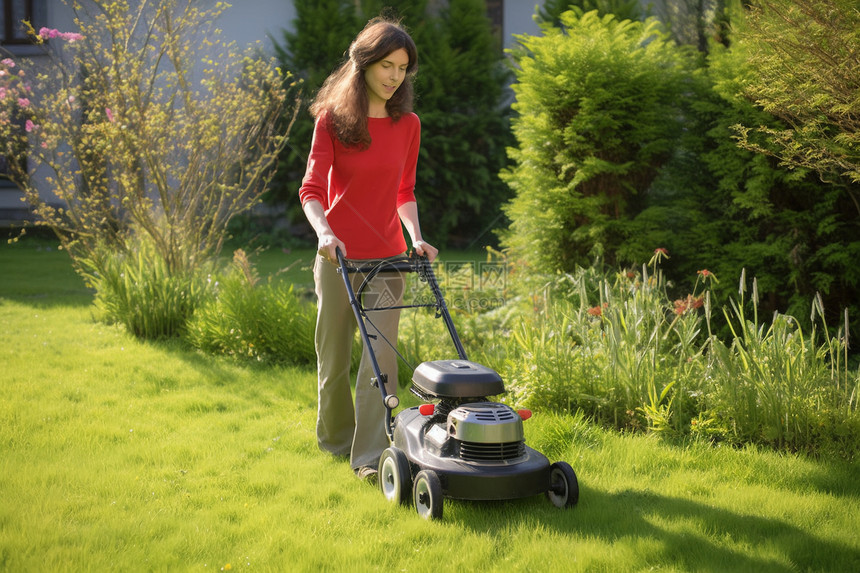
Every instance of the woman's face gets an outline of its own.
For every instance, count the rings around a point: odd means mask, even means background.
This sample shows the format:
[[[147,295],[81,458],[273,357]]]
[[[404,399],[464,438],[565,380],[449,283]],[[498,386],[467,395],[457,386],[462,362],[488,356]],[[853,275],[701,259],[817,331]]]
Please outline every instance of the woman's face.
[[[384,105],[399,87],[405,78],[409,62],[409,58],[406,50],[401,48],[392,52],[383,58],[367,67],[365,71],[365,79],[368,92],[370,107]]]

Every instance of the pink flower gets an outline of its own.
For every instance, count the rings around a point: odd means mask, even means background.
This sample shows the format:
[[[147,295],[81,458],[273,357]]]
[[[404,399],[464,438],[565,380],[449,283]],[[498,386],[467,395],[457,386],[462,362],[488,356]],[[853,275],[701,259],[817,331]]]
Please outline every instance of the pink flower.
[[[114,116],[110,108],[105,108],[105,112],[108,120],[112,123],[114,122]]]
[[[39,31],[39,37],[44,40],[58,38],[65,40],[71,43],[83,39],[82,35],[78,33],[66,32],[59,32],[58,30],[45,27],[42,27]]]
[[[0,63],[10,68],[14,68],[16,66],[15,62],[12,59],[8,58],[4,58]]]
[[[43,39],[49,39],[57,37],[59,35],[59,31],[55,29],[50,29],[46,27],[42,27],[39,31],[39,36]]]
[[[5,99],[7,91],[5,87],[0,87],[0,100],[1,100]]]
[[[27,98],[18,98],[18,105],[23,108],[25,108],[29,106],[31,101]]]
[[[29,133],[36,129],[38,129],[38,125],[34,124],[32,120],[28,119],[27,119],[25,123],[25,131]]]

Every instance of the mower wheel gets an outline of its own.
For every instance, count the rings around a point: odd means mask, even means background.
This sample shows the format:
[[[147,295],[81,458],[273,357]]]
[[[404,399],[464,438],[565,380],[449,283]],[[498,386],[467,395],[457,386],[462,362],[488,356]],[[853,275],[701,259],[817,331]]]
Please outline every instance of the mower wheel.
[[[408,459],[403,451],[394,447],[388,447],[381,455],[378,468],[380,489],[385,497],[390,501],[406,506],[410,501],[411,479],[411,473]]]
[[[558,508],[565,508],[573,506],[578,502],[579,492],[578,480],[574,471],[568,463],[561,461],[552,464],[550,468],[550,488],[546,493],[547,498]]]
[[[437,520],[442,519],[443,511],[443,496],[441,482],[437,474],[431,470],[422,470],[416,475],[413,487],[413,499],[418,514],[426,519]]]

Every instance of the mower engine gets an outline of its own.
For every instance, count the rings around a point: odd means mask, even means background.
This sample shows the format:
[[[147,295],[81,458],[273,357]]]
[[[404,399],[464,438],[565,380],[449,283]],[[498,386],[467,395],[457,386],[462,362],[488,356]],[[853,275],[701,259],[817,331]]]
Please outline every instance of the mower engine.
[[[473,362],[464,360],[442,360],[421,363],[415,370],[413,376],[413,391],[425,400],[438,402],[424,428],[426,444],[437,455],[478,463],[502,463],[521,458],[526,453],[522,419],[518,412],[506,405],[489,401],[485,397],[504,393],[504,386],[500,376],[494,370]]]
[[[525,445],[522,420],[519,414],[508,406],[492,402],[473,402],[456,407],[448,413],[445,425],[435,423],[426,434],[427,441],[438,448],[439,452],[458,458],[464,461],[481,463],[504,462],[517,459],[524,455]]]

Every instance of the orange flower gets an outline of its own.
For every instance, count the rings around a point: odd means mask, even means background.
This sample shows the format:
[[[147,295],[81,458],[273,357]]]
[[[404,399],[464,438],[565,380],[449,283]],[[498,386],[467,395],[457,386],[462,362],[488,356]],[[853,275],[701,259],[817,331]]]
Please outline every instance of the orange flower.
[[[715,282],[719,282],[715,274],[710,271],[706,269],[697,271],[697,274],[703,278],[703,279],[708,280]]]
[[[669,259],[669,254],[667,249],[661,247],[654,250],[654,254],[650,260],[648,264],[651,265],[655,265],[664,259]]]
[[[674,310],[675,314],[680,315],[684,314],[687,310],[702,308],[704,301],[703,296],[695,297],[688,295],[685,299],[678,299],[674,301]]]

